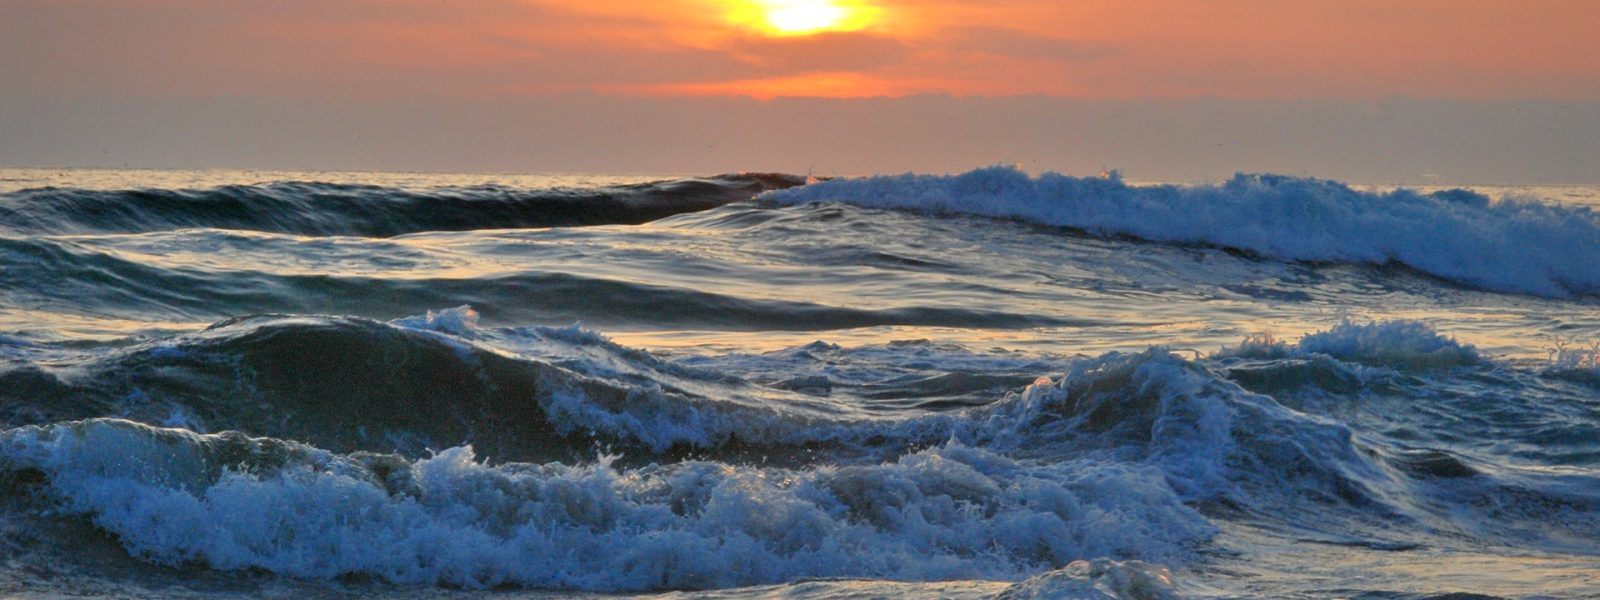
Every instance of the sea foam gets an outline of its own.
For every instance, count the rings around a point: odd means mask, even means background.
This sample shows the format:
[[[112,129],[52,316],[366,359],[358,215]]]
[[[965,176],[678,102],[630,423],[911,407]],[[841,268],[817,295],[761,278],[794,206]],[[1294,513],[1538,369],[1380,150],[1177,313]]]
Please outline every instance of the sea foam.
[[[1600,293],[1600,217],[1589,209],[1510,199],[1495,201],[1464,189],[1425,193],[1404,189],[1383,193],[1363,192],[1334,181],[1263,174],[1240,174],[1223,184],[1190,186],[1134,186],[1113,178],[1082,178],[1050,173],[1033,178],[1013,168],[991,167],[953,176],[905,175],[833,180],[765,193],[759,198],[784,205],[836,200],[866,207],[899,208],[1015,219],[1078,229],[1101,235],[1125,235],[1158,242],[1208,244],[1286,260],[1398,264],[1462,284],[1494,290],[1558,297]]]
[[[1293,344],[1277,340],[1266,334],[1247,337],[1239,346],[1224,349],[1218,357],[1275,358],[1320,354],[1363,365],[1418,368],[1441,367],[1476,364],[1483,359],[1475,347],[1440,334],[1428,323],[1412,320],[1394,320],[1359,323],[1346,320],[1327,330],[1309,333]]]
[[[786,470],[694,461],[622,471],[605,459],[584,465],[487,464],[476,460],[470,447],[455,447],[413,462],[392,455],[337,455],[296,443],[231,434],[207,435],[104,419],[0,431],[0,472],[36,471],[66,513],[84,514],[138,556],[166,564],[200,563],[222,569],[256,568],[307,578],[362,573],[391,581],[481,588],[505,585],[609,591],[729,587],[828,576],[921,580],[960,578],[1017,579],[1084,559],[1107,556],[1172,563],[1184,560],[1188,545],[1210,536],[1212,528],[1147,472],[1113,464],[1018,461],[981,449],[951,444],[901,456],[888,463]]]

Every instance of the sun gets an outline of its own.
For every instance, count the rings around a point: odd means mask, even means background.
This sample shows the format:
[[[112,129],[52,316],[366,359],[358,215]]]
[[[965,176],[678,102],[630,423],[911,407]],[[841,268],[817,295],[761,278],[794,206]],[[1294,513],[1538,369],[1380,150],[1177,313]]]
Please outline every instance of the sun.
[[[734,11],[732,16],[735,21],[750,25],[776,36],[799,36],[831,31],[850,31],[860,29],[866,25],[872,11],[865,5],[847,0],[751,0]]]
[[[830,29],[840,24],[849,14],[846,9],[828,0],[775,0],[763,3],[765,21],[777,32],[788,34],[802,34]]]

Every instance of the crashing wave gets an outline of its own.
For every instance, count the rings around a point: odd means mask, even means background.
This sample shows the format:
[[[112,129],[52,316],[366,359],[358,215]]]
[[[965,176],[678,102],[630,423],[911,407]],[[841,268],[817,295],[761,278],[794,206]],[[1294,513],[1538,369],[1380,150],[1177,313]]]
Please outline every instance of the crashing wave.
[[[333,454],[294,442],[156,428],[118,420],[98,419],[0,431],[0,473],[25,472],[69,514],[85,515],[137,556],[165,564],[197,563],[226,570],[257,568],[292,576],[326,578],[361,573],[398,583],[484,588],[504,585],[609,591],[719,588],[790,581],[811,577],[868,577],[898,580],[969,578],[1013,579],[1101,555],[1161,562],[1181,561],[1189,545],[1211,535],[1210,525],[1146,472],[1115,465],[1083,462],[1033,463],[951,443],[878,464],[786,470],[694,461],[632,469],[616,469],[608,459],[584,465],[479,463],[470,447],[455,447],[415,461],[391,455]]]
[[[1307,334],[1294,344],[1275,339],[1268,334],[1249,336],[1238,346],[1224,349],[1218,357],[1266,358],[1323,355],[1364,365],[1415,368],[1444,367],[1477,364],[1483,360],[1476,348],[1440,334],[1426,322],[1410,320],[1375,321],[1362,324],[1346,320],[1328,330]]]
[[[905,175],[833,180],[762,194],[761,199],[786,205],[833,200],[868,207],[899,208],[1016,219],[1110,235],[1127,235],[1151,241],[1215,245],[1286,260],[1380,264],[1395,263],[1458,283],[1494,290],[1560,297],[1600,293],[1600,216],[1587,208],[1558,206],[1512,199],[1491,202],[1487,197],[1463,190],[1424,193],[1403,189],[1385,193],[1362,192],[1333,181],[1273,175],[1239,175],[1220,185],[1182,186],[1133,186],[1111,178],[1081,178],[1049,173],[1033,178],[1013,168],[992,167],[953,176]]]

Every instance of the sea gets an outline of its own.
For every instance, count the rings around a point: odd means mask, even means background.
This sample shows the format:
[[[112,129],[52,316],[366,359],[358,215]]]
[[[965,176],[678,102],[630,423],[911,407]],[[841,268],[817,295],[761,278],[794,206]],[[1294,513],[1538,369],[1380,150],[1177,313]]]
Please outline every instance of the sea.
[[[52,169],[0,169],[0,597],[234,598],[1083,599],[1274,598],[1418,599],[1600,598],[1600,187],[1391,186],[1266,173],[1176,184],[990,167],[959,173],[829,178],[777,173],[643,176]]]

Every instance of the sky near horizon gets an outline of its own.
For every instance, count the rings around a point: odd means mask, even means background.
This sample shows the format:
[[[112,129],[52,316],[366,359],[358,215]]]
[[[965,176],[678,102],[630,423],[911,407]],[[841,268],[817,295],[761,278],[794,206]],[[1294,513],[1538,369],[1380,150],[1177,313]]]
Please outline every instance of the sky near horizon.
[[[571,0],[0,0],[0,133],[14,136],[0,162],[42,164],[148,163],[184,144],[228,148],[204,127],[188,127],[195,139],[154,136],[144,141],[116,137],[189,107],[267,123],[274,113],[282,128],[320,130],[346,119],[332,114],[427,104],[435,109],[397,116],[392,128],[449,132],[453,143],[471,144],[448,124],[468,121],[486,105],[530,107],[601,96],[672,120],[671,106],[702,113],[746,99],[829,98],[839,114],[863,111],[861,103],[944,95],[965,102],[964,124],[978,139],[991,121],[997,130],[1019,126],[1004,110],[1006,100],[1172,102],[1189,107],[1215,101],[1272,110],[1323,102],[1357,114],[1398,98],[1441,107],[1423,121],[1450,120],[1449,114],[1530,111],[1521,129],[1463,132],[1471,140],[1515,139],[1536,145],[1541,129],[1581,129],[1600,98],[1600,3],[1589,0],[994,0],[678,0],[591,2]],[[1154,153],[1184,130],[1209,126],[1179,120],[1162,130],[1134,123],[1128,135],[1143,135]],[[292,157],[240,152],[206,153],[225,166],[293,165]],[[824,109],[804,125],[827,129],[835,121]],[[1329,125],[1314,109],[1304,123],[1307,132]],[[1579,160],[1573,174],[1553,173],[1556,178],[1582,177],[1593,163]],[[1529,163],[1562,161],[1527,148]],[[432,163],[420,156],[397,166],[426,169]],[[768,105],[772,120],[800,118]],[[960,160],[926,160],[929,170]],[[570,118],[600,118],[574,108]],[[367,167],[354,157],[337,167]],[[796,164],[821,160],[796,154]],[[1169,114],[1149,109],[1156,123]],[[1048,165],[1060,156],[1033,156]],[[452,162],[437,168],[474,168]]]

